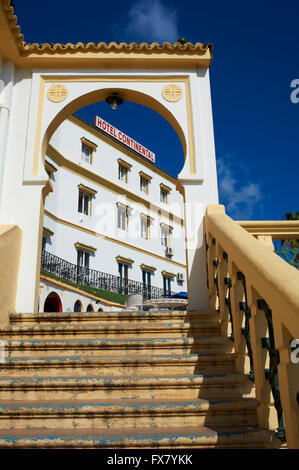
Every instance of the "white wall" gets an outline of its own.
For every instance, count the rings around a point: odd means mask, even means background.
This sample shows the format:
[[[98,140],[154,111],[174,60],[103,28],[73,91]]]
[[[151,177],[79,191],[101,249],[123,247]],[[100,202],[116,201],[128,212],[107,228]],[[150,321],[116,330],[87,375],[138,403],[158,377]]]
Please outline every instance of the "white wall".
[[[96,248],[96,253],[90,256],[90,268],[118,276],[118,264],[115,257],[121,256],[135,261],[129,268],[129,279],[142,282],[141,264],[155,267],[156,271],[151,274],[152,286],[163,287],[162,271],[183,274],[184,282],[178,282],[176,278],[171,281],[171,289],[177,292],[187,289],[186,276],[185,231],[178,221],[170,219],[130,199],[130,192],[137,194],[146,201],[168,210],[174,209],[177,216],[185,217],[182,197],[176,189],[174,179],[160,176],[154,165],[151,170],[144,165],[142,159],[130,157],[104,141],[101,136],[97,137],[69,121],[65,121],[55,133],[50,143],[64,157],[78,164],[77,173],[68,168],[60,166],[47,155],[46,159],[56,167],[57,171],[50,176],[54,190],[46,199],[45,208],[52,216],[45,214],[44,225],[55,233],[47,242],[46,250],[74,264],[77,264],[77,251],[73,244],[77,242]],[[92,216],[85,216],[78,212],[78,184],[82,184],[98,192],[92,198]],[[123,202],[131,208],[128,231],[117,229],[117,202]],[[98,145],[91,165],[81,162],[81,136]],[[171,246],[174,254],[172,258],[167,258],[160,239],[161,223],[172,226]],[[98,185],[96,181],[91,181],[79,175],[80,169],[83,165],[95,174],[99,174],[107,180],[107,185]],[[118,180],[118,161],[120,157],[132,166],[126,184]],[[151,216],[150,239],[140,238],[141,223],[140,212]],[[140,191],[140,170],[152,177],[148,196]],[[160,203],[160,183],[171,188],[168,204]],[[120,192],[127,193],[127,199],[108,186],[110,180],[118,186]],[[62,222],[69,222],[75,226],[71,227]],[[84,229],[94,232],[96,234],[88,233]],[[61,220],[55,220],[54,215]]]

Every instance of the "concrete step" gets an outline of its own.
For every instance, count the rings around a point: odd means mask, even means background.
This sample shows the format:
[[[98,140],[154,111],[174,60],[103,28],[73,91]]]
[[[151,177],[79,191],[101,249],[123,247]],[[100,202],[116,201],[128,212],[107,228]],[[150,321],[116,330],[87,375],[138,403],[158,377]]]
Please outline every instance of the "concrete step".
[[[75,376],[53,377],[0,377],[0,400],[29,400],[76,399],[80,400],[91,399],[134,399],[187,398],[191,399],[200,398],[234,398],[249,397],[254,395],[254,385],[244,374],[230,373],[208,373],[210,374],[165,376],[153,375],[111,376],[85,376],[79,377]]]
[[[92,431],[88,429],[70,430],[61,429],[49,430],[40,429],[32,430],[14,430],[4,429],[0,430],[0,448],[110,448],[114,449],[127,448],[243,448],[261,448],[278,447],[278,441],[271,432],[259,429],[255,427],[227,428],[219,427],[191,426],[189,427],[180,427],[170,430],[169,427],[152,430],[129,429],[125,430],[121,429],[110,430],[99,428]]]
[[[145,375],[161,375],[165,376],[179,374],[196,374],[200,373],[204,370],[208,372],[234,372],[235,366],[235,354],[231,353],[198,354],[158,355],[128,355],[124,354],[120,356],[97,356],[96,353],[92,356],[58,356],[42,358],[38,357],[24,357],[6,358],[0,365],[0,377],[5,376],[16,377],[20,376],[25,377],[62,376],[71,375],[82,376],[86,375],[111,376],[122,374],[134,375],[138,374]]]
[[[251,398],[227,398],[229,399],[191,400],[193,401],[180,399],[176,400],[128,400],[114,401],[108,400],[68,401],[64,400],[42,401],[18,401],[2,402],[0,406],[0,427],[15,429],[32,429],[36,427],[56,429],[56,428],[71,429],[88,428],[92,429],[99,428],[113,429],[118,428],[132,428],[175,427],[196,425],[227,426],[257,426],[257,418],[256,414],[257,402]]]
[[[4,340],[4,349],[6,357],[25,356],[33,356],[45,357],[57,355],[63,356],[78,355],[95,355],[120,355],[123,351],[126,354],[133,354],[137,353],[146,354],[177,354],[214,353],[233,352],[234,343],[222,336],[216,337],[201,337],[169,338],[165,337],[159,338],[146,338],[138,339],[132,338],[124,339],[28,339],[8,339]]]
[[[64,338],[68,336],[84,338],[115,338],[158,337],[160,338],[164,336],[171,337],[204,336],[221,336],[223,326],[221,322],[203,322],[191,322],[151,323],[147,324],[143,323],[122,323],[118,324],[114,323],[79,324],[70,323],[70,324],[19,326],[21,325],[11,325],[0,328],[0,339],[13,338],[24,339],[24,337],[41,338]]]
[[[88,323],[103,322],[112,322],[116,323],[121,322],[154,322],[152,321],[164,322],[183,321],[181,322],[196,321],[219,321],[219,313],[211,310],[195,311],[190,312],[184,311],[157,310],[149,311],[136,310],[136,311],[102,312],[74,312],[42,313],[14,313],[10,314],[10,324],[41,324],[69,323],[72,322]]]

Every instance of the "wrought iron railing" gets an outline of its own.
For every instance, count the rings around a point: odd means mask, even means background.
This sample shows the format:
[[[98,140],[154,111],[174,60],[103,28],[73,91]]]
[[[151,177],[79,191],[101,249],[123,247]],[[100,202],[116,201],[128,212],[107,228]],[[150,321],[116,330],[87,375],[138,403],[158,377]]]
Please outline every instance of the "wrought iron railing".
[[[78,285],[87,286],[111,292],[118,293],[125,295],[134,294],[142,294],[144,300],[147,300],[161,298],[175,293],[171,291],[165,292],[163,288],[160,288],[129,279],[125,279],[118,276],[83,267],[71,263],[55,255],[43,250],[41,260],[41,270],[45,272],[56,276],[61,279],[66,280]]]
[[[285,243],[281,243],[279,247],[278,244],[274,244],[275,249],[275,253],[282,257],[282,258],[290,264],[298,269],[299,269],[299,248],[297,247],[292,247],[290,242],[286,241],[283,242]]]

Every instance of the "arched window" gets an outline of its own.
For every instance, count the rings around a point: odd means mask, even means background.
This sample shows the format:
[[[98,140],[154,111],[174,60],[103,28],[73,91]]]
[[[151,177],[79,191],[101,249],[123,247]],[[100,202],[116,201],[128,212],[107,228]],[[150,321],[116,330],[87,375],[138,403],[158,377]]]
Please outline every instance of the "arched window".
[[[94,310],[92,304],[89,304],[87,307],[87,312],[93,312]]]
[[[98,312],[103,312],[103,310],[104,309],[100,308],[99,307]]]
[[[74,305],[74,312],[81,312],[82,310],[82,302],[81,304],[80,300],[77,300]]]
[[[44,312],[62,312],[62,305],[61,300],[58,294],[54,292],[51,292],[47,297],[44,304]]]

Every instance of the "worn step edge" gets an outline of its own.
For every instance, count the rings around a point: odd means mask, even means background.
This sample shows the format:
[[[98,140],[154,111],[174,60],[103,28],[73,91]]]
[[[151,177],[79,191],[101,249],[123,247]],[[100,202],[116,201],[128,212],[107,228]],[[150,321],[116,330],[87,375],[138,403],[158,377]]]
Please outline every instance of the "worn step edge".
[[[255,413],[258,405],[256,400],[252,398],[233,398],[219,399],[218,398],[206,400],[201,399],[193,400],[187,400],[179,399],[163,401],[159,400],[132,400],[110,401],[106,400],[90,401],[67,400],[63,401],[59,400],[51,401],[9,401],[0,403],[0,417],[19,417],[20,419],[28,417],[51,416],[61,418],[65,416],[70,417],[75,417],[80,415],[87,416],[94,416],[111,415],[114,417],[129,417],[137,415],[140,417],[150,415],[164,416],[192,414],[220,413],[238,414],[243,413]]]
[[[156,376],[152,375],[124,376],[114,376],[96,377],[92,376],[84,377],[21,377],[0,377],[0,391],[7,390],[20,390],[25,389],[29,390],[46,389],[60,389],[58,390],[79,389],[112,388],[141,388],[151,389],[168,388],[183,388],[212,387],[217,385],[217,388],[227,388],[228,384],[233,386],[242,385],[248,382],[248,378],[242,374],[234,374],[228,373],[226,374],[212,374],[172,376]]]
[[[12,313],[9,317],[11,323],[22,322],[52,322],[64,320],[68,322],[71,321],[85,321],[92,320],[101,321],[106,320],[110,321],[115,320],[122,320],[126,319],[132,321],[132,320],[153,321],[159,319],[165,320],[170,319],[181,319],[188,320],[195,319],[214,320],[219,318],[219,313],[212,311],[203,311],[189,312],[176,310],[172,311],[166,310],[161,310],[159,311],[131,311],[109,312],[75,312],[33,313]]]
[[[3,339],[3,345],[5,350],[20,350],[31,349],[35,350],[42,349],[97,349],[102,348],[106,350],[108,348],[129,348],[133,349],[159,348],[171,348],[172,346],[179,347],[200,347],[207,348],[215,346],[233,346],[233,343],[225,337],[220,336],[216,337],[205,337],[163,338],[128,338],[122,339],[116,338],[82,339],[71,339],[67,338],[59,339],[11,339]]]
[[[178,428],[171,431],[167,428],[163,428],[155,429],[154,433],[149,432],[136,429],[126,430],[121,429],[109,432],[105,429],[96,429],[92,432],[88,430],[81,429],[77,432],[56,429],[55,432],[48,432],[43,429],[38,429],[34,431],[22,431],[0,430],[0,447],[15,447],[30,448],[34,447],[47,448],[67,448],[97,447],[106,448],[165,448],[169,447],[180,448],[208,447],[219,448],[233,448],[237,447],[242,448],[264,448],[270,447],[275,439],[271,432],[253,427],[246,427],[238,429],[214,428],[213,429],[202,426],[198,427]]]
[[[148,365],[154,367],[164,365],[182,365],[186,364],[195,365],[202,363],[214,364],[216,363],[227,364],[225,363],[234,364],[236,355],[233,353],[210,353],[208,354],[166,355],[132,356],[91,356],[81,357],[63,356],[39,358],[40,357],[20,357],[6,358],[0,364],[0,369],[22,368],[31,367],[29,368],[40,367],[67,367],[72,365],[77,366],[103,366],[107,367],[111,366],[124,367]]]

